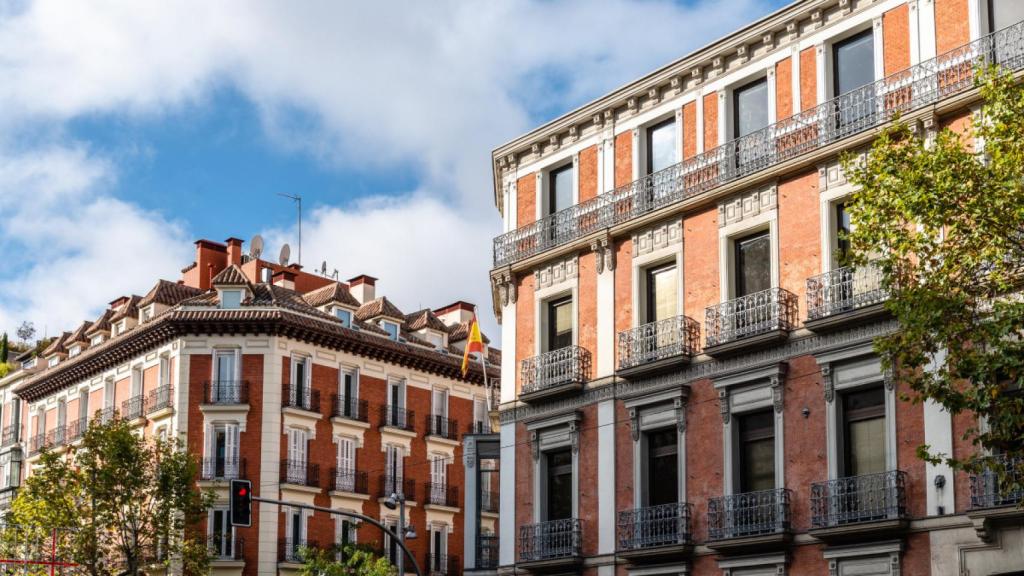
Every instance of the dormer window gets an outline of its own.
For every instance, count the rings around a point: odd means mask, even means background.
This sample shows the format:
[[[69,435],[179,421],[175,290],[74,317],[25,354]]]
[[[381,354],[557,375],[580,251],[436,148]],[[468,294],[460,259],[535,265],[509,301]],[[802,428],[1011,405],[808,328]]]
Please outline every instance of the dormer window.
[[[381,320],[379,324],[382,329],[387,333],[388,337],[392,340],[398,340],[399,332],[399,325],[394,322],[385,320]]]
[[[341,321],[342,325],[346,328],[351,328],[352,318],[352,311],[339,307],[334,307],[334,315]]]
[[[236,309],[240,308],[243,297],[243,291],[234,289],[230,290],[220,290],[220,307],[224,309]]]
[[[154,311],[154,304],[149,306],[145,307],[140,310],[140,318],[139,316],[140,323],[146,322],[152,319]]]
[[[95,346],[101,343],[102,343],[104,338],[102,334],[97,334],[92,337],[90,341],[90,346]]]
[[[22,362],[22,369],[26,370],[34,368],[37,364],[37,357],[33,357],[29,359]]]
[[[127,320],[122,320],[112,325],[112,336],[118,336],[122,334],[126,331],[127,327]]]
[[[60,360],[59,356],[52,356],[48,361],[48,367],[52,367],[56,366],[59,362]]]
[[[82,347],[81,349],[81,345],[73,345],[69,350],[69,357],[74,357],[81,353]]]
[[[434,348],[439,349],[444,349],[444,336],[437,332],[427,330],[422,334],[423,338],[431,344]]]

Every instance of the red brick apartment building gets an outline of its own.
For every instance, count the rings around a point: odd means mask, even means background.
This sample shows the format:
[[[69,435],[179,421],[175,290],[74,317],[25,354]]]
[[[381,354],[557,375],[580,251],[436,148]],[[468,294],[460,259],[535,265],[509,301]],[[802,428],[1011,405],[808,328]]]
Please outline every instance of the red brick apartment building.
[[[983,58],[1020,71],[1024,64],[1024,3],[1017,0],[801,0],[504,145],[493,153],[495,197],[506,231],[494,240],[493,293],[502,329],[500,573],[571,572],[592,575],[943,575],[1024,574],[1024,530],[1016,506],[1022,495],[999,495],[990,474],[973,477],[919,461],[914,451],[921,443],[958,458],[972,449],[961,434],[974,423],[966,416],[952,417],[932,403],[914,404],[898,400],[905,386],[884,373],[872,350],[872,338],[896,328],[881,308],[886,296],[875,270],[838,267],[839,232],[849,225],[843,201],[852,192],[837,161],[841,152],[863,150],[898,111],[926,139],[942,127],[963,128],[979,105],[972,66]]]
[[[495,532],[495,494],[464,494],[463,442],[490,431],[487,391],[479,362],[462,378],[462,351],[468,336],[474,306],[461,301],[439,309],[405,314],[375,290],[375,279],[365,275],[343,282],[242,254],[242,241],[232,238],[223,243],[196,241],[196,258],[177,283],[161,280],[146,295],[116,298],[99,318],[61,335],[39,356],[0,383],[2,422],[0,491],[9,499],[44,447],[61,451],[81,437],[89,421],[120,416],[154,436],[182,438],[191,452],[201,457],[201,486],[216,490],[218,501],[199,530],[206,530],[215,574],[294,574],[300,566],[299,546],[328,547],[344,542],[372,543],[393,557],[398,552],[377,528],[323,514],[267,504],[254,505],[253,527],[232,529],[227,512],[227,479],[250,479],[258,496],[355,511],[395,526],[398,514],[381,504],[391,493],[404,496],[417,538],[408,542],[425,574],[460,574],[464,524],[472,524],[474,534]],[[497,377],[501,352],[491,348],[487,352]]]

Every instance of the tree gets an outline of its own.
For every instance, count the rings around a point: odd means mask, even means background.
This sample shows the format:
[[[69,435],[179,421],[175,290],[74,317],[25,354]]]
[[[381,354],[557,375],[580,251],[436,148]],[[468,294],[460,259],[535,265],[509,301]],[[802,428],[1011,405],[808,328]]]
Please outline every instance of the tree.
[[[371,547],[356,545],[345,545],[341,560],[337,559],[334,551],[304,548],[300,551],[304,562],[299,576],[393,576],[397,575],[397,569],[385,558],[376,553]]]
[[[206,545],[188,532],[212,502],[212,493],[195,490],[198,465],[177,443],[140,438],[124,420],[116,418],[109,423],[89,425],[80,445],[63,456],[44,450],[37,469],[25,480],[12,505],[8,523],[18,530],[4,530],[2,541],[7,546],[26,541],[26,533],[42,542],[55,529],[67,535],[62,541],[64,557],[81,564],[90,575],[141,574],[144,567],[156,564],[169,565],[170,559],[180,560],[186,574],[205,573],[209,560]]]
[[[903,399],[918,402],[932,400],[954,415],[965,413],[975,416],[963,437],[981,450],[969,458],[937,453],[929,445],[919,447],[918,454],[928,461],[974,472],[989,468],[1001,475],[1004,490],[1020,489],[1020,479],[1024,477],[1024,362],[1024,301],[1020,297],[1024,281],[1024,89],[1007,73],[991,68],[979,71],[978,84],[984,104],[962,135],[943,128],[929,144],[901,121],[883,132],[864,158],[845,157],[845,171],[857,188],[848,206],[854,229],[848,236],[851,247],[850,264],[864,267],[871,260],[879,269],[890,296],[885,306],[898,321],[899,330],[874,342],[884,366],[912,390]],[[1007,467],[988,453],[1005,454]]]
[[[23,321],[17,330],[16,333],[19,339],[24,343],[28,344],[30,340],[36,335],[36,329],[33,323],[29,321]]]
[[[9,350],[8,334],[5,331],[0,339],[0,364],[5,364],[8,362]]]

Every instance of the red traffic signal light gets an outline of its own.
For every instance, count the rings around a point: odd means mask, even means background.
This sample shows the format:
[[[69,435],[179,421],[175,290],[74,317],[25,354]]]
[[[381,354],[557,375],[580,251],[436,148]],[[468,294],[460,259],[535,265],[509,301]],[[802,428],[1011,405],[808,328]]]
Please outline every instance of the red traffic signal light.
[[[234,526],[247,527],[251,527],[251,482],[247,480],[231,480],[230,487],[231,491],[230,502],[230,512],[231,524]]]

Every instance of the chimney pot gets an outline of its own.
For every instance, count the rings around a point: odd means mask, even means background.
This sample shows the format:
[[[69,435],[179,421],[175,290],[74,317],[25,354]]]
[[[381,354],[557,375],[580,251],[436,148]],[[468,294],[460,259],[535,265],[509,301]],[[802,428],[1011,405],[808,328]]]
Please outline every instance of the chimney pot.
[[[227,248],[228,265],[241,265],[242,251],[243,240],[232,237],[225,240]]]
[[[272,283],[277,286],[293,290],[295,289],[295,280],[296,276],[294,272],[286,268],[274,273],[272,277]]]
[[[375,299],[375,284],[377,278],[363,274],[355,277],[348,281],[351,295],[361,304],[364,304]]]

